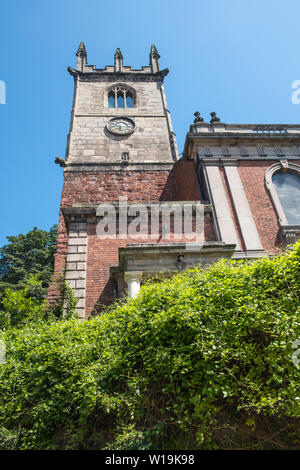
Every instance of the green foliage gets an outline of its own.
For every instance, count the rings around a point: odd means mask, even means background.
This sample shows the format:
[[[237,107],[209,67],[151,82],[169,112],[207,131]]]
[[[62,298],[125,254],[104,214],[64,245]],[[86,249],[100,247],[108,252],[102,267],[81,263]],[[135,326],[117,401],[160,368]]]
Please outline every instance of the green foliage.
[[[64,279],[64,275],[62,275],[60,279],[56,279],[56,281],[60,286],[60,293],[56,300],[55,304],[48,308],[48,312],[50,312],[56,318],[60,318],[60,319],[64,318],[65,320],[73,318],[77,316],[76,311],[76,306],[78,299],[75,297],[73,289],[70,286]]]
[[[37,291],[41,285],[41,281],[39,281],[37,275],[30,275],[23,289],[18,290],[6,289],[2,298],[2,303],[3,309],[0,313],[0,328],[7,328],[16,326],[20,328],[24,326],[28,323],[37,321],[45,316],[45,301],[39,301],[33,293]]]
[[[23,289],[18,290],[6,289],[2,299],[2,309],[0,312],[0,328],[5,329],[13,327],[18,328],[22,328],[27,325],[38,322],[45,321],[49,321],[57,319],[63,319],[65,320],[76,317],[76,308],[77,299],[74,295],[73,291],[67,282],[63,280],[61,282],[60,294],[55,305],[48,307],[45,300],[38,300],[34,293],[40,289],[42,283],[37,275],[30,275]]]
[[[57,235],[57,225],[50,228],[49,232],[35,228],[26,234],[21,234],[17,236],[7,236],[9,243],[0,249],[0,299],[3,295],[6,288],[15,289],[15,290],[24,288],[30,274],[38,275],[41,282],[34,291],[31,296],[39,300],[44,299],[53,269],[54,260],[53,256],[55,251]]]
[[[102,316],[84,322],[73,318],[57,322],[29,324],[23,328],[10,328],[5,333],[6,363],[0,366],[0,442],[4,448],[39,449],[165,449],[252,448],[257,449],[300,448],[300,370],[292,361],[293,341],[300,338],[300,248],[299,244],[279,257],[248,262],[222,260],[208,269],[192,269],[159,283],[147,283],[135,299],[105,311]]]

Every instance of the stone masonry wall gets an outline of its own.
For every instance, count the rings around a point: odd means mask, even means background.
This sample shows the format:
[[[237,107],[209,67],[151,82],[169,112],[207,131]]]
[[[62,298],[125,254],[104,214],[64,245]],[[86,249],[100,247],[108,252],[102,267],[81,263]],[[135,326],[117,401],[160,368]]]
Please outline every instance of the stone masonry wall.
[[[119,196],[127,196],[129,201],[148,201],[173,200],[176,198],[177,190],[174,172],[161,170],[155,171],[135,171],[125,170],[123,171],[93,171],[65,172],[64,177],[64,185],[62,193],[61,207],[70,207],[74,204],[96,204],[108,201],[118,201]]]
[[[69,235],[62,212],[62,208],[70,207],[74,204],[96,204],[109,201],[118,201],[120,196],[127,196],[129,201],[149,201],[172,200],[176,199],[177,190],[175,177],[173,171],[129,171],[113,171],[109,172],[99,171],[65,171],[61,202],[61,208],[59,218],[58,237],[55,258],[54,274],[48,292],[48,304],[54,303],[59,293],[60,284],[57,280],[66,267],[66,262],[73,262],[68,257],[75,254],[70,245],[68,247]],[[69,280],[76,280],[73,278]]]
[[[104,202],[117,202],[120,196],[127,196],[129,202],[169,201],[184,200],[200,200],[200,193],[194,169],[194,162],[179,160],[172,171],[132,171],[128,170],[120,171],[65,171],[64,178],[64,185],[62,193],[61,208],[72,207],[73,204],[96,204]],[[60,217],[57,250],[55,257],[55,274],[60,273],[66,268],[66,278],[80,300],[78,306],[81,315],[85,304],[87,314],[94,312],[99,304],[110,304],[113,299],[113,288],[109,270],[111,266],[118,264],[118,248],[127,244],[141,243],[141,240],[134,241],[130,239],[124,240],[99,240],[96,234],[95,224],[89,224],[87,229],[86,224],[70,224],[69,234],[61,211]],[[205,240],[214,242],[215,236],[212,221],[206,218],[205,223]],[[48,301],[53,302],[58,293],[56,284],[52,282],[48,295]],[[161,243],[167,240],[156,240]]]
[[[167,111],[164,107],[160,85],[158,82],[139,82],[129,81],[112,84],[106,81],[87,82],[79,80],[77,86],[74,113],[69,143],[68,161],[74,163],[97,163],[101,162],[112,163],[121,162],[122,152],[129,152],[131,162],[167,162],[172,163],[174,160],[171,154],[171,149]],[[108,108],[107,93],[111,85],[124,85],[134,89],[136,98],[134,108]],[[127,116],[133,119],[136,125],[135,131],[131,135],[123,136],[114,135],[107,131],[106,125],[110,119],[119,116]]]

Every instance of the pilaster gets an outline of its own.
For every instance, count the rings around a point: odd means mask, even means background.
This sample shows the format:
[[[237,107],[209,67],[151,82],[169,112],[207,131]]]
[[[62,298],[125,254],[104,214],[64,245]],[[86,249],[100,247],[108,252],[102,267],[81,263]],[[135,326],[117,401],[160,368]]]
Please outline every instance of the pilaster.
[[[216,164],[209,165],[204,165],[204,170],[206,173],[212,205],[214,205],[218,226],[221,238],[221,241],[228,243],[232,243],[236,244],[236,249],[239,250],[241,249],[236,230],[227,199],[225,190],[218,165]]]
[[[244,189],[238,170],[237,165],[230,164],[226,165],[226,161],[224,158],[224,167],[230,193],[232,198],[243,239],[246,251],[257,250],[263,250],[260,238],[256,226]]]

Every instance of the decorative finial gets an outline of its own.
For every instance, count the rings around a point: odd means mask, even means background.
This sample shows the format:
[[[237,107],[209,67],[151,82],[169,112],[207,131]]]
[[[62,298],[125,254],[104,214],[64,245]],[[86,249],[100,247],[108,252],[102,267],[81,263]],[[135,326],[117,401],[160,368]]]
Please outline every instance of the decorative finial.
[[[204,122],[204,119],[201,117],[199,112],[198,111],[194,113],[195,119],[194,118],[194,123],[199,122]]]
[[[123,56],[121,51],[120,48],[117,48],[115,53],[114,56],[114,60],[115,68],[116,72],[120,72],[122,71],[123,61]]]
[[[81,42],[78,48],[76,55],[78,58],[78,56],[82,57],[86,57],[87,55],[87,54],[84,42]]]
[[[117,48],[115,53],[114,57],[118,59],[122,59],[123,61],[123,56],[121,51],[120,48]]]
[[[79,70],[83,72],[84,68],[84,67],[87,63],[87,52],[85,47],[84,42],[81,42],[79,46],[76,54],[77,58],[77,70]]]
[[[152,44],[150,54],[151,55],[156,59],[159,59],[160,57],[160,56],[154,44]]]
[[[211,112],[210,114],[211,118],[210,123],[218,122],[222,122],[219,120],[221,119],[217,117],[215,112]]]
[[[152,69],[152,72],[156,73],[157,72],[160,70],[160,66],[159,61],[160,56],[154,44],[152,44],[150,52],[150,65]]]

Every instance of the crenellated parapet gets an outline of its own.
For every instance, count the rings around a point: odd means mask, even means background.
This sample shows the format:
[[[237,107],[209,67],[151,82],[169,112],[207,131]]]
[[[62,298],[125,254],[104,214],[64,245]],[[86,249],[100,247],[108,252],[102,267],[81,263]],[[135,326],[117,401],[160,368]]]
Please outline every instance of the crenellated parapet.
[[[130,74],[130,78],[134,80],[145,80],[147,75],[149,81],[163,80],[169,71],[167,68],[162,70],[160,68],[159,60],[160,56],[155,46],[152,44],[149,56],[150,60],[148,66],[143,66],[139,69],[135,69],[131,66],[125,66],[123,63],[124,59],[120,48],[117,48],[114,57],[114,65],[107,65],[103,68],[97,68],[96,65],[87,65],[87,55],[86,48],[83,42],[81,42],[76,54],[77,58],[77,65],[76,69],[69,67],[68,68],[69,73],[74,76],[79,76],[83,79],[89,80],[87,79],[99,78],[99,76],[103,75],[105,81],[112,73],[111,80],[115,80],[116,78],[121,76],[126,79]]]

